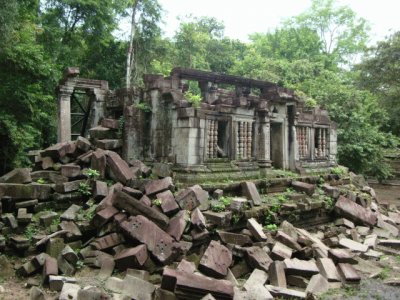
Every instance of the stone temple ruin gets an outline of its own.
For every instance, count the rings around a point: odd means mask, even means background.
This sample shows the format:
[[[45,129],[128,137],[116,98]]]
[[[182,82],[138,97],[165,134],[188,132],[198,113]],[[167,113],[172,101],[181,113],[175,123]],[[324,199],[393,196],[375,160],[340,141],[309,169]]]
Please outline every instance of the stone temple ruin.
[[[125,160],[138,159],[149,163],[156,162],[171,163],[178,178],[189,180],[193,174],[211,177],[214,170],[224,170],[228,177],[238,179],[256,177],[271,168],[292,170],[302,173],[336,165],[336,126],[329,118],[326,110],[306,107],[303,101],[290,90],[280,87],[273,83],[240,77],[190,69],[174,68],[168,78],[161,75],[147,75],[144,79],[145,88],[130,90],[108,90],[108,82],[80,78],[78,68],[69,68],[58,89],[59,117],[59,142],[69,141],[80,135],[87,136],[89,132],[92,138],[98,140],[97,146],[104,144],[107,149],[121,148],[122,156]],[[98,125],[102,118],[123,120],[118,126],[123,127],[122,133],[116,141],[111,135],[108,129]],[[185,98],[189,82],[197,83],[201,91],[201,103],[196,107]],[[79,102],[83,95],[86,101]]]

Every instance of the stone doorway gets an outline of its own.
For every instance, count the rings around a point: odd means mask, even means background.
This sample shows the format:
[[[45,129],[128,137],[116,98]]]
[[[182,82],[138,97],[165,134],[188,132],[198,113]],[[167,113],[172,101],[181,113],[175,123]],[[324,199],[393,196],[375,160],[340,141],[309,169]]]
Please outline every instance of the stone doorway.
[[[275,168],[279,169],[283,169],[284,168],[284,164],[283,133],[283,124],[281,123],[271,123],[271,132],[270,136],[271,140],[270,141],[272,166]]]

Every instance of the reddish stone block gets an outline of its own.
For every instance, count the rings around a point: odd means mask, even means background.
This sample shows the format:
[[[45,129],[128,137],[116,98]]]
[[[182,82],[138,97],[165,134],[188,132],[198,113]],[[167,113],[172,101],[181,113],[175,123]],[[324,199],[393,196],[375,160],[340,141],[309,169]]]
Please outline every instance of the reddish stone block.
[[[66,164],[61,166],[61,175],[69,178],[73,178],[78,176],[81,175],[81,169],[79,165],[70,164]]]
[[[248,263],[251,267],[260,269],[266,271],[264,272],[268,272],[269,268],[270,265],[273,261],[265,250],[259,247],[255,246],[255,247],[246,248],[246,259]]]
[[[218,278],[222,278],[226,276],[228,272],[228,268],[229,268],[232,262],[232,254],[229,249],[214,240],[210,242],[210,243],[199,264],[199,270],[203,272],[204,274]]]
[[[101,126],[107,128],[114,129],[118,129],[119,127],[119,120],[117,120],[109,118],[103,118],[101,121]]]
[[[47,256],[44,263],[43,268],[43,281],[46,282],[47,282],[50,275],[58,275],[58,266],[57,259],[54,258],[50,256]]]
[[[241,185],[243,195],[248,199],[252,201],[253,204],[257,206],[261,205],[262,201],[257,189],[254,183],[252,182],[242,182]]]
[[[176,256],[178,254],[174,241],[170,235],[169,235],[161,229],[154,223],[145,217],[140,215],[139,216],[131,217],[127,220],[122,222],[120,225],[121,229],[131,238],[142,243],[146,244],[148,249],[161,263],[166,264],[170,263]]]
[[[139,245],[139,246],[132,248],[125,249],[115,256],[114,259],[116,266],[119,270],[125,270],[128,268],[142,268],[148,257],[146,245]]]
[[[178,212],[176,216],[175,216],[170,220],[169,225],[166,231],[167,233],[173,237],[178,241],[180,240],[183,233],[187,225],[188,216],[186,212],[187,211],[182,211]]]
[[[191,221],[192,225],[201,230],[205,228],[206,226],[206,220],[199,208],[197,208],[193,210],[191,214]]]
[[[104,225],[113,218],[113,216],[120,212],[113,206],[109,206],[101,210],[96,213],[92,220],[93,225],[98,228],[102,227]]]
[[[173,182],[171,177],[167,177],[162,179],[157,180],[153,180],[147,183],[146,184],[144,188],[145,188],[145,192],[147,196],[150,196],[164,191],[173,189],[174,187]]]
[[[299,181],[292,181],[291,185],[296,191],[303,192],[310,196],[312,196],[315,190],[315,185]]]
[[[106,158],[105,151],[101,149],[95,149],[97,150],[93,152],[91,158],[91,168],[98,171],[100,175],[99,177],[100,179],[104,179],[105,178],[106,164]]]
[[[172,215],[173,214],[179,210],[179,207],[175,200],[175,199],[171,191],[168,190],[161,193],[156,194],[157,200],[158,198],[161,202],[161,209],[164,213],[168,215]]]
[[[373,226],[377,223],[377,218],[375,214],[371,210],[367,209],[348,199],[342,196],[341,195],[335,205],[335,211],[341,215],[350,219],[355,222],[360,224],[364,224],[368,226]]]
[[[111,172],[114,174],[118,181],[125,185],[130,182],[133,178],[133,174],[130,169],[128,164],[116,153],[111,151],[108,151],[107,155],[107,163],[110,168]]]
[[[97,239],[93,242],[91,244],[98,250],[105,250],[110,249],[122,243],[123,241],[122,237],[120,236],[116,233],[112,233],[110,234],[105,236]]]

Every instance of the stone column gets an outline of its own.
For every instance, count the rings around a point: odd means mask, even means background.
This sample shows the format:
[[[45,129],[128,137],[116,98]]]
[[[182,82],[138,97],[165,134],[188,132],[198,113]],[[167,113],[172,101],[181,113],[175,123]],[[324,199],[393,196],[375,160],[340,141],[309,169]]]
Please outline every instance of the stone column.
[[[64,86],[59,86],[58,97],[58,142],[67,142],[71,140],[71,96],[73,92],[74,88],[70,86]]]
[[[258,132],[258,139],[259,143],[258,148],[257,158],[259,166],[262,169],[271,168],[270,151],[270,121],[268,116],[268,112],[264,111],[259,113]]]

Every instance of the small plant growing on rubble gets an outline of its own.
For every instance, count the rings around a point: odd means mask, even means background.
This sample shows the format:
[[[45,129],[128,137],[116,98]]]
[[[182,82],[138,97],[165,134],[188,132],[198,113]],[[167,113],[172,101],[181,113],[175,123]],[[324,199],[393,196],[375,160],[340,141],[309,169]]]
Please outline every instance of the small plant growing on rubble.
[[[32,241],[34,235],[37,234],[38,231],[39,230],[31,225],[30,225],[28,226],[27,226],[24,232],[24,236],[31,241]]]
[[[265,230],[272,231],[276,231],[278,228],[279,227],[275,224],[268,224],[263,227]]]
[[[85,175],[91,179],[94,179],[100,176],[100,175],[99,171],[90,168],[85,171]]]
[[[47,182],[45,179],[41,178],[39,178],[36,182],[39,184],[46,184]]]
[[[232,199],[228,197],[223,196],[221,197],[220,197],[219,201],[225,206],[229,206],[231,203]]]
[[[86,196],[90,196],[92,194],[90,185],[87,183],[81,183],[80,182],[78,191],[82,194]]]
[[[335,204],[334,200],[330,197],[329,196],[325,196],[324,199],[325,204],[326,202],[326,206],[328,209],[332,209],[333,208]]]
[[[214,212],[221,212],[225,210],[225,205],[222,203],[215,203],[211,205],[211,210]]]
[[[240,219],[241,219],[241,215],[237,213],[234,213],[232,216],[232,224],[234,224],[234,225],[239,223]]]
[[[162,200],[160,199],[156,199],[152,201],[152,204],[155,206],[161,206],[162,202]]]
[[[137,108],[142,111],[146,113],[150,113],[152,110],[148,103],[147,103],[141,102],[143,103],[138,103],[134,105]]]
[[[346,168],[342,166],[339,166],[331,168],[331,173],[335,175],[339,175],[340,176],[346,174]]]

